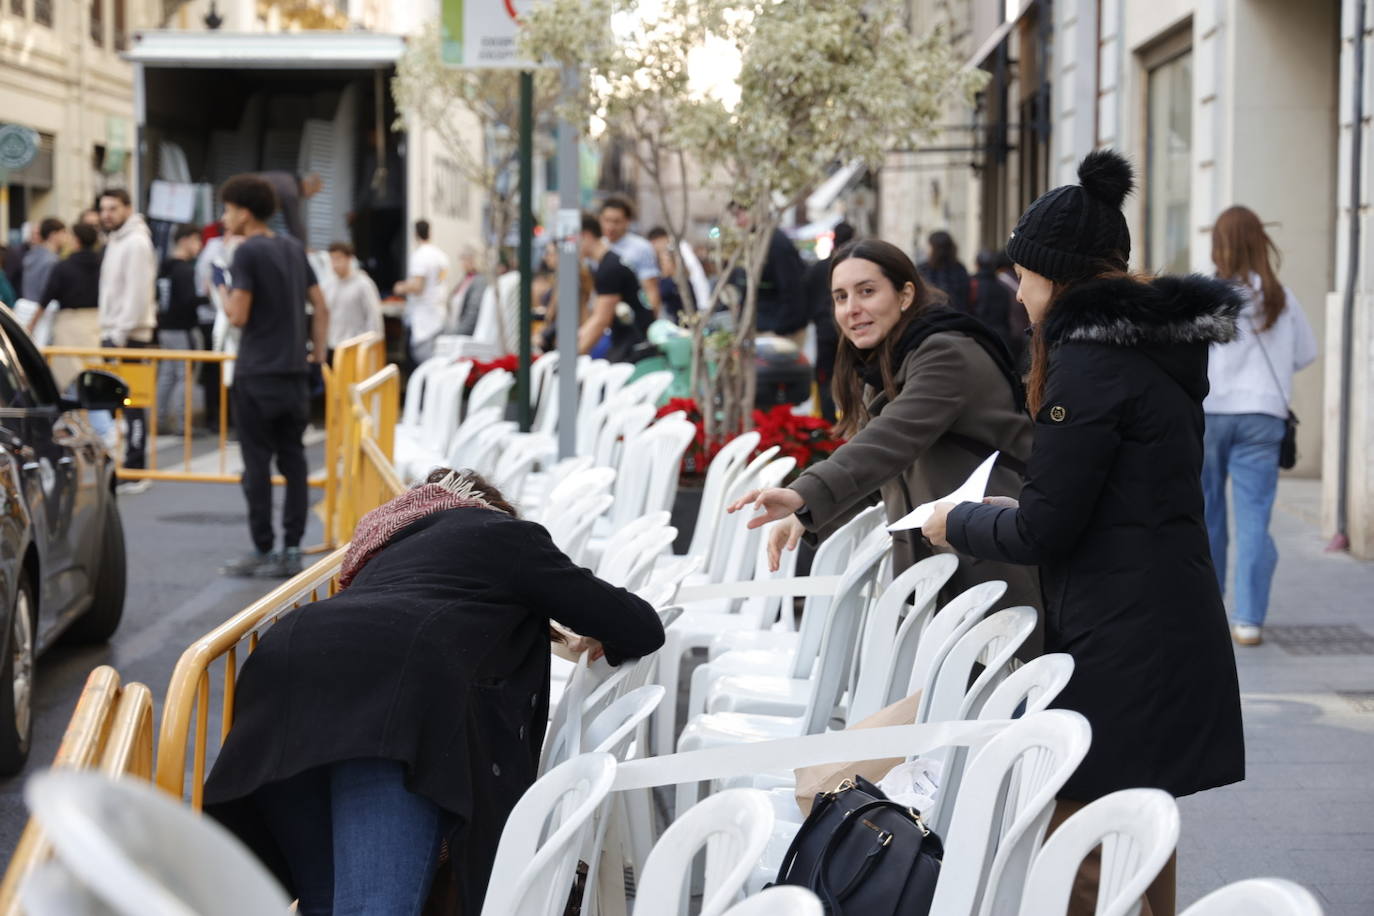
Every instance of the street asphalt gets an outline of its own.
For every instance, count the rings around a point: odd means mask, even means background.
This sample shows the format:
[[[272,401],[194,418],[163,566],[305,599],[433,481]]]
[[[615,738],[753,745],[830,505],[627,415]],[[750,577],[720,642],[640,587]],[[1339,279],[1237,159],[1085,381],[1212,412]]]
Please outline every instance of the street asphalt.
[[[1247,779],[1243,783],[1183,799],[1179,868],[1179,908],[1224,884],[1249,877],[1278,876],[1294,879],[1320,894],[1327,916],[1368,916],[1374,912],[1374,615],[1374,564],[1324,552],[1317,524],[1318,484],[1307,481],[1283,481],[1273,527],[1281,556],[1264,646],[1237,650],[1247,739]],[[145,493],[121,499],[129,549],[130,579],[124,622],[108,647],[55,649],[39,661],[35,737],[29,772],[50,762],[88,671],[99,663],[113,664],[125,679],[147,683],[159,705],[178,655],[196,638],[271,588],[271,581],[225,579],[217,571],[222,562],[248,548],[245,509],[237,486],[157,483]],[[20,778],[0,782],[0,851],[7,860],[25,821]],[[320,540],[319,525],[312,512],[307,544]]]

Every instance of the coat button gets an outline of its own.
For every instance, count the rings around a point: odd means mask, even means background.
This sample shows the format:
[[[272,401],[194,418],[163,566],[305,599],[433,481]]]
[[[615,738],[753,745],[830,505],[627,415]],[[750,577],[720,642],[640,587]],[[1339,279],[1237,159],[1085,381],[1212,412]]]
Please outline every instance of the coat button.
[[[1052,407],[1049,414],[1052,421],[1058,423],[1063,422],[1067,417],[1067,410],[1062,406],[1055,405],[1057,406]]]

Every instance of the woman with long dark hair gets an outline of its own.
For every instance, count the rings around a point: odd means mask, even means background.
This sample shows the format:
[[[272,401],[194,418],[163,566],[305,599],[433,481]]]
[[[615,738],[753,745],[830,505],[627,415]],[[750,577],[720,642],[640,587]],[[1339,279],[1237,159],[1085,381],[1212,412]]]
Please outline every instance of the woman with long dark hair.
[[[1234,206],[1220,213],[1212,232],[1212,255],[1218,277],[1236,284],[1246,299],[1234,341],[1212,346],[1209,365],[1210,392],[1203,405],[1206,416],[1203,486],[1212,556],[1223,593],[1226,587],[1228,537],[1226,485],[1230,478],[1236,522],[1235,607],[1232,634],[1237,645],[1259,645],[1278,555],[1269,527],[1295,373],[1316,361],[1317,345],[1301,305],[1277,277],[1278,252],[1258,216],[1245,206]]]
[[[554,619],[576,631],[573,648],[603,651],[611,665],[655,651],[664,641],[660,620],[649,604],[573,565],[538,524],[520,520],[502,494],[473,472],[441,471],[362,519],[340,572],[340,594],[292,611],[266,632],[243,666],[237,690],[235,720],[205,787],[205,808],[247,843],[299,900],[299,913],[417,916],[424,905],[445,843],[456,913],[479,914],[497,845],[510,810],[534,780],[547,719],[551,639],[566,638],[549,626]]]
[[[931,293],[909,258],[896,245],[866,238],[844,246],[833,255],[829,279],[834,317],[840,336],[833,374],[834,400],[842,418],[836,431],[849,440],[823,461],[804,471],[789,487],[750,492],[731,507],[733,512],[751,505],[763,511],[749,523],[752,528],[777,519],[789,520],[773,529],[769,546],[775,567],[782,548],[793,549],[806,531],[820,538],[881,497],[889,519],[896,521],[917,506],[954,490],[995,450],[1006,456],[994,467],[988,491],[1013,496],[1021,489],[1017,469],[1030,450],[1030,422],[1024,411],[1021,387],[1002,339],[976,319],[932,302]],[[1033,569],[964,557],[945,597],[986,580],[1007,581],[1006,604],[1040,607],[1041,599]],[[898,572],[933,552],[915,530],[893,533],[895,564]],[[1038,633],[1022,650],[1026,658],[1038,654]]]
[[[923,530],[932,541],[980,558],[1038,566],[1046,601],[1046,651],[1070,653],[1076,672],[1055,703],[1087,716],[1094,732],[1087,757],[1062,790],[1053,825],[1100,796],[1129,787],[1158,787],[1179,797],[1244,778],[1244,749],[1236,669],[1204,522],[1201,480],[1208,346],[1233,338],[1240,298],[1232,287],[1204,276],[1162,277],[1147,282],[1126,273],[1131,241],[1121,207],[1134,182],[1129,162],[1110,150],[1086,156],[1078,170],[1081,184],[1054,188],[1032,204],[1017,224],[1007,247],[1020,275],[1019,296],[1034,326],[1028,400],[1035,421],[1033,450],[1019,504],[940,506]],[[1174,870],[1170,864],[1149,892],[1145,914],[1166,916],[1174,911]],[[1092,862],[1080,872],[1071,914],[1092,913],[1098,883]]]

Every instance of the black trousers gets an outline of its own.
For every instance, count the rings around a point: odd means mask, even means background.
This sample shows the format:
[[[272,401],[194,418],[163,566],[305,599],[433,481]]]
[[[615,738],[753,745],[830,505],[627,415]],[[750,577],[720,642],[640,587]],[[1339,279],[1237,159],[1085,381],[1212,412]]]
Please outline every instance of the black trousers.
[[[286,483],[282,522],[284,548],[299,547],[304,534],[308,509],[308,470],[302,438],[309,419],[309,398],[306,375],[302,374],[240,376],[236,374],[231,391],[232,402],[244,466],[241,482],[247,503],[250,531],[255,547],[266,553],[276,545],[271,513],[272,505],[272,458]]]

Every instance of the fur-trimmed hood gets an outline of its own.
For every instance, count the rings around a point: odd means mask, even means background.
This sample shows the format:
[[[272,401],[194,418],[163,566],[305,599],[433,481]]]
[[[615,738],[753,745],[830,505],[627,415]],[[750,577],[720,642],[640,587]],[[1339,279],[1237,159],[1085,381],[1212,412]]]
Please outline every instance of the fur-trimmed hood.
[[[1226,343],[1236,336],[1236,318],[1246,299],[1236,287],[1217,279],[1195,274],[1184,276],[1161,276],[1145,284],[1123,277],[1089,281],[1072,287],[1056,302],[1046,321],[1045,334],[1050,345],[1073,341],[1101,343],[1120,347],[1154,347],[1188,343]]]
[[[1200,402],[1208,393],[1207,363],[1210,344],[1230,342],[1237,334],[1237,317],[1246,300],[1240,289],[1221,280],[1195,274],[1184,276],[1163,276],[1144,284],[1125,277],[1089,281],[1069,289],[1054,305],[1046,320],[1045,335],[1050,347],[1077,342],[1128,348],[1145,355]]]

